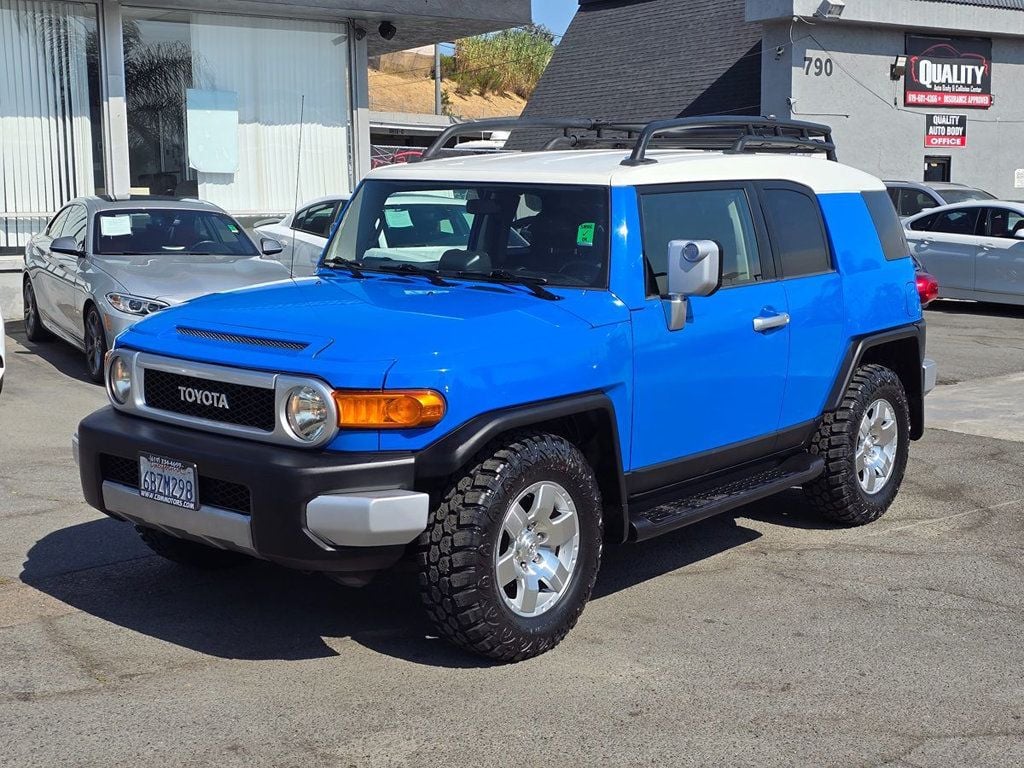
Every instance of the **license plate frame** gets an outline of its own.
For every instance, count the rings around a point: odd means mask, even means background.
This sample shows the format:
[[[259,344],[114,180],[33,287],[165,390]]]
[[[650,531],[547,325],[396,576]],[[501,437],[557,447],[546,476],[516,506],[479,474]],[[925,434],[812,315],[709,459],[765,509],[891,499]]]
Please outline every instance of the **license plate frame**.
[[[200,507],[197,464],[148,453],[139,453],[139,492],[142,497],[182,509],[197,511]]]

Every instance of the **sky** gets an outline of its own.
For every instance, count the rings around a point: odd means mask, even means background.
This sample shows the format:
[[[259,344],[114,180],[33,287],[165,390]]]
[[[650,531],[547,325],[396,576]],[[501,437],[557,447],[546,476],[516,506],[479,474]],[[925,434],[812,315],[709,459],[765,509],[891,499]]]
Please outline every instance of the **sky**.
[[[557,36],[563,35],[578,7],[578,0],[532,0],[533,22],[549,27]]]

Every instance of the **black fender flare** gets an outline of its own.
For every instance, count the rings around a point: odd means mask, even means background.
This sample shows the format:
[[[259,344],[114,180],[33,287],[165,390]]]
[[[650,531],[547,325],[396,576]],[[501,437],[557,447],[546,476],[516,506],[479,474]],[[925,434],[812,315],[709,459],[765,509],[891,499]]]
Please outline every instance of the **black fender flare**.
[[[502,434],[515,430],[569,422],[582,417],[599,419],[600,430],[607,430],[600,455],[589,455],[604,491],[607,533],[612,537],[625,540],[628,530],[627,496],[620,441],[614,405],[605,392],[594,391],[503,408],[477,415],[415,454],[415,473],[417,486],[453,477],[461,470],[490,442]],[[612,529],[613,524],[621,525],[621,530]],[[621,520],[608,517],[621,515]],[[615,477],[606,477],[610,471]]]

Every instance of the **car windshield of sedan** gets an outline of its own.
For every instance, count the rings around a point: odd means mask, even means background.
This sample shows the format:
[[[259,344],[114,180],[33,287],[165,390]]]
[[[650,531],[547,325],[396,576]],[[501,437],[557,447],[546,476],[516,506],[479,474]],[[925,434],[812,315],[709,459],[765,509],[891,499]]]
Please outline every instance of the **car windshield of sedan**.
[[[977,200],[990,200],[996,198],[989,193],[982,190],[969,188],[960,190],[948,189],[941,190],[940,193],[947,204],[952,204],[964,202],[969,202]]]
[[[102,212],[97,215],[95,231],[95,254],[111,256],[160,255],[201,255],[258,256],[257,249],[240,225],[228,215],[213,211],[152,208],[133,210],[121,209]]]
[[[325,266],[354,265],[361,270],[439,273],[446,277],[516,279],[557,286],[603,288],[608,285],[609,209],[608,188],[554,185],[478,184],[370,180],[364,183],[348,207],[324,259]]]

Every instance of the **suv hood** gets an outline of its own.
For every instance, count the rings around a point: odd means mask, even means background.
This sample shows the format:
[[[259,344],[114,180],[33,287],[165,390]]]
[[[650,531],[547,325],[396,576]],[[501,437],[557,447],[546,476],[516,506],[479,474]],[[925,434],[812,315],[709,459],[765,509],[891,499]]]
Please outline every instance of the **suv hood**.
[[[497,365],[510,348],[549,347],[556,341],[585,344],[585,339],[571,340],[594,327],[628,320],[628,310],[608,291],[555,290],[564,298],[558,302],[540,299],[521,286],[461,282],[451,287],[433,286],[425,278],[372,275],[361,281],[343,274],[304,279],[203,297],[155,314],[134,325],[118,339],[118,346],[204,362],[257,369],[318,375],[335,386],[380,388],[393,363],[419,360],[434,371],[471,354],[480,362],[493,359]],[[273,342],[291,342],[290,347],[304,345],[302,349],[280,349]],[[243,341],[225,339],[220,334],[243,337]]]

